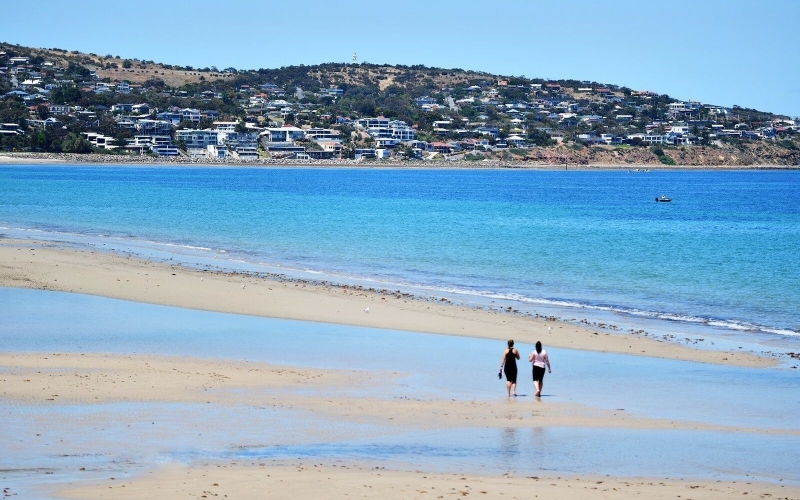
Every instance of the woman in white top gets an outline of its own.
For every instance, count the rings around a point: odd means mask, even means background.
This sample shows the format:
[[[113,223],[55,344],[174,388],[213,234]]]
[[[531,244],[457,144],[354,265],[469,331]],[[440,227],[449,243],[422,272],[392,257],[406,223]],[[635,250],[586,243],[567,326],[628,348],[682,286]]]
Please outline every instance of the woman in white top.
[[[536,350],[531,353],[528,360],[533,363],[533,383],[536,391],[535,396],[540,398],[543,385],[543,381],[546,365],[548,372],[551,372],[549,358],[547,352],[542,349],[542,345],[540,341],[537,341],[535,348]]]

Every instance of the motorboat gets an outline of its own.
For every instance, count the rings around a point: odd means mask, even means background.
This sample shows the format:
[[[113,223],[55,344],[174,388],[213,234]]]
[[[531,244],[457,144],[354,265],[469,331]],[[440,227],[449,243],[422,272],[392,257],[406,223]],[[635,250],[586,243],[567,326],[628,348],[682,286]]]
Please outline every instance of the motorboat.
[[[671,202],[672,200],[664,195],[659,196],[661,197],[656,197],[655,200],[657,202]]]

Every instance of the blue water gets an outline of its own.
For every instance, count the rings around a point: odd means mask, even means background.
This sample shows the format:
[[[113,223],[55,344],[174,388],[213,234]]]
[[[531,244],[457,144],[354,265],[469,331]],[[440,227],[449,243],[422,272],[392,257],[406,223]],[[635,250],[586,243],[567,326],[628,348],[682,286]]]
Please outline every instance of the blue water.
[[[363,371],[367,387],[343,388],[346,393],[378,397],[492,402],[502,408],[537,411],[551,403],[572,402],[638,416],[784,431],[780,433],[556,427],[510,426],[500,419],[494,427],[418,429],[346,420],[292,407],[262,407],[252,404],[108,403],[93,405],[28,405],[7,401],[0,405],[0,479],[27,498],[35,497],[37,484],[114,477],[123,478],[159,463],[287,459],[360,461],[389,468],[468,473],[538,475],[577,474],[800,482],[797,459],[800,404],[800,372],[792,369],[745,369],[669,360],[562,349],[549,349],[554,372],[546,376],[542,401],[532,399],[528,371],[522,368],[518,398],[507,402],[503,382],[496,378],[497,359],[505,343],[496,341],[244,316],[174,308],[78,294],[0,287],[0,350],[4,352],[84,352],[173,354],[267,362],[287,365]],[[332,397],[331,388],[307,388],[309,396]],[[527,353],[533,346],[519,344],[520,351]]]
[[[498,358],[506,343],[499,341],[246,316],[176,308],[77,294],[0,287],[0,350],[14,352],[90,352],[216,357],[309,367],[365,371],[381,383],[372,393],[370,387],[353,389],[356,394],[384,397],[465,398],[492,400],[504,395],[504,384],[496,378]],[[800,394],[800,372],[796,369],[753,369],[548,347],[554,374],[546,376],[544,399],[615,409],[648,417],[696,421],[722,425],[800,430]],[[529,399],[531,391],[530,365],[522,360],[518,393]],[[517,346],[524,355],[532,351],[534,346],[520,342]]]
[[[119,246],[149,245],[150,251],[209,259],[230,266],[312,272],[321,279],[337,281],[361,280],[378,286],[453,295],[467,302],[486,303],[503,300],[526,312],[549,313],[557,306],[562,318],[612,314],[620,321],[645,318],[752,333],[797,336],[800,331],[800,171],[662,171],[634,174],[621,171],[558,171],[347,169],[255,169],[3,166],[0,172],[0,232],[16,236],[33,229],[46,232],[32,234]],[[673,203],[654,203],[655,196],[670,195]]]

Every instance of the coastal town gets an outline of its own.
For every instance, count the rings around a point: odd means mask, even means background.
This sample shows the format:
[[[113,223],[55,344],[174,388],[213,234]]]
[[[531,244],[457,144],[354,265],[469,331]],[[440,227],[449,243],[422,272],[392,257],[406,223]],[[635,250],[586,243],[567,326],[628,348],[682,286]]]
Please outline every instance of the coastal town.
[[[120,161],[175,161],[208,163],[309,162],[503,162],[557,164],[593,162],[666,165],[730,163],[796,165],[800,156],[800,120],[737,106],[724,106],[674,98],[654,92],[591,82],[503,77],[470,71],[358,63],[292,67],[275,70],[252,70],[182,67],[53,49],[32,49],[0,43],[0,151],[7,153],[110,155]]]

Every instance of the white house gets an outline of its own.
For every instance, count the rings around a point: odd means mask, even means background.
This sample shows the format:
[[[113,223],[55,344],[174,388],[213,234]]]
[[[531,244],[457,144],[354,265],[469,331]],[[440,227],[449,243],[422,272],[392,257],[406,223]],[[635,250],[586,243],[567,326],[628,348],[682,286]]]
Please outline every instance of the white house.
[[[292,126],[286,126],[278,128],[269,128],[261,134],[268,136],[270,142],[291,142],[297,140],[303,139],[305,135],[304,131],[302,129]]]
[[[189,108],[180,109],[179,113],[182,121],[191,121],[198,124],[201,120],[201,115],[198,110]]]
[[[185,129],[176,131],[176,140],[183,141],[186,145],[187,149],[201,149],[206,150],[208,145],[218,145],[218,132],[213,130],[199,130]]]

